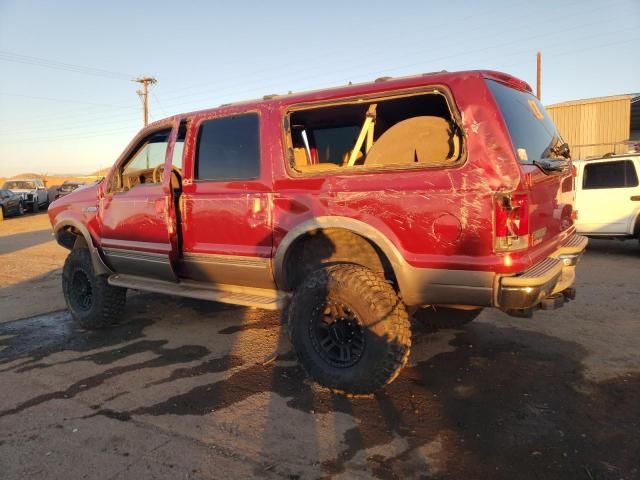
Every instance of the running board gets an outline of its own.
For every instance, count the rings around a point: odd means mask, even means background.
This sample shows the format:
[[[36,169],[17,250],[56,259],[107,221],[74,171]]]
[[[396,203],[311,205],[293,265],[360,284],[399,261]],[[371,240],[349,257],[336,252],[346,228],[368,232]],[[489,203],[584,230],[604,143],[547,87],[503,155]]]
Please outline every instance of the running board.
[[[271,310],[281,310],[288,304],[289,294],[281,291],[268,289],[218,284],[214,287],[208,284],[186,280],[181,281],[178,283],[125,274],[114,274],[107,277],[110,285],[144,291],[231,304],[254,307]]]

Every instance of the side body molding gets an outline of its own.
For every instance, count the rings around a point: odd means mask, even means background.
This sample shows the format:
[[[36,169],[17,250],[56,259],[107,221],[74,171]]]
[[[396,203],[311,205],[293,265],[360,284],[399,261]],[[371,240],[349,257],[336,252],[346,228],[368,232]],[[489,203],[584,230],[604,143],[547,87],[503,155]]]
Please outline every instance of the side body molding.
[[[88,230],[81,222],[75,219],[68,218],[59,221],[54,228],[54,235],[58,243],[65,248],[69,248],[61,243],[59,233],[67,227],[72,227],[81,233],[90,251],[92,262],[95,273],[99,275],[104,274],[110,274],[114,273],[104,262],[97,247],[96,247]]]

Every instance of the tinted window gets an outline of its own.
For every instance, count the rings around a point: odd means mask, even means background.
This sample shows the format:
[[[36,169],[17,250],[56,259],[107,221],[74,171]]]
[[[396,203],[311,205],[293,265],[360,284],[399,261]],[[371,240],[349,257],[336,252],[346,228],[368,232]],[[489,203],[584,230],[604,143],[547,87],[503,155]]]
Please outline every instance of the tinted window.
[[[632,161],[627,160],[623,161],[603,162],[586,165],[584,170],[583,185],[583,189],[593,189],[616,188],[634,187],[638,186],[638,180],[636,171]]]
[[[495,81],[487,80],[487,84],[500,108],[514,147],[521,163],[530,163],[534,160],[549,157],[549,150],[555,139],[560,137],[553,122],[538,99],[530,93],[514,89]]]
[[[260,160],[259,147],[259,118],[257,114],[247,114],[238,116],[221,118],[204,122],[200,128],[198,141],[195,178],[201,180],[253,179],[258,177]]]

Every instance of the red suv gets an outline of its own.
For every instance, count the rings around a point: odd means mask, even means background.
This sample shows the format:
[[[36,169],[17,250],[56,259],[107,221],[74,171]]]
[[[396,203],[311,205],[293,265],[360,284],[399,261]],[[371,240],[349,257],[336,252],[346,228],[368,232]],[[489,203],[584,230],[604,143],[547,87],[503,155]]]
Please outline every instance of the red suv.
[[[471,321],[483,307],[495,307],[514,315],[529,315],[534,309],[558,307],[574,296],[575,266],[588,241],[575,234],[571,167],[568,150],[546,112],[526,83],[503,73],[485,71],[430,74],[254,100],[172,117],[149,125],[134,138],[101,184],[77,191],[56,201],[48,210],[58,243],[71,250],[63,271],[64,294],[71,314],[86,328],[106,327],[123,315],[126,289],[130,288],[270,309],[288,309],[289,333],[302,364],[318,382],[338,391],[368,393],[392,381],[408,359],[411,340],[409,314],[427,305],[441,315]]]

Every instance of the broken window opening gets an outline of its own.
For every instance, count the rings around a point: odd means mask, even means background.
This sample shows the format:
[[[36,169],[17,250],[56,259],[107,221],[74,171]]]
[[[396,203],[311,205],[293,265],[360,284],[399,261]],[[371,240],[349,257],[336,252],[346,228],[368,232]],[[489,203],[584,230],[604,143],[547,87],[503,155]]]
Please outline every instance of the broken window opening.
[[[295,171],[302,173],[347,169],[419,166],[452,166],[462,159],[462,133],[454,121],[445,96],[438,92],[404,97],[305,109],[291,112],[289,138],[293,158],[289,163]]]

